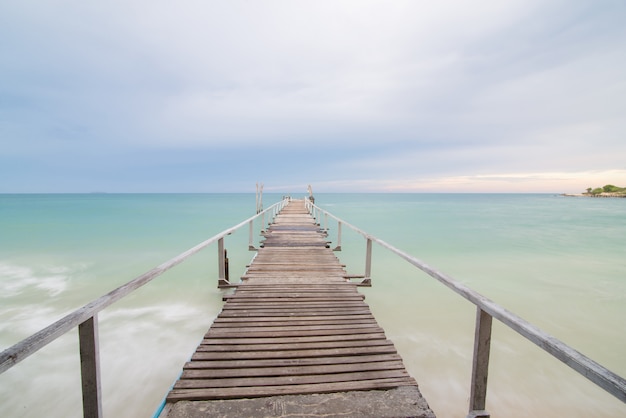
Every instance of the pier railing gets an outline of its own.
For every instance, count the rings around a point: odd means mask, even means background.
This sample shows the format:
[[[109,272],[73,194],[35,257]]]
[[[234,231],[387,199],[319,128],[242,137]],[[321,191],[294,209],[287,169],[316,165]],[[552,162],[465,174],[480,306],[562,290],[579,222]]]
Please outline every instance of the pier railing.
[[[341,249],[342,231],[343,225],[355,231],[366,239],[365,269],[364,283],[371,284],[372,243],[377,243],[440,282],[476,306],[475,335],[469,409],[468,417],[489,417],[486,407],[487,382],[490,350],[492,318],[495,318],[554,357],[560,360],[583,376],[620,400],[626,403],[626,380],[515,314],[511,312],[453,278],[437,270],[418,259],[402,251],[333,215],[306,199],[308,209],[319,225],[328,231],[328,218],[334,219],[337,223],[337,250]]]
[[[136,290],[210,245],[218,242],[218,286],[223,287],[232,286],[227,278],[225,261],[224,238],[243,227],[249,224],[249,249],[254,250],[253,237],[254,221],[260,219],[261,229],[265,229],[266,219],[270,224],[273,219],[289,200],[284,199],[244,221],[216,235],[108,293],[76,310],[45,328],[0,353],[0,374],[6,371],[55,340],[73,329],[78,328],[80,353],[83,408],[83,417],[98,418],[102,417],[102,406],[100,376],[99,343],[97,314],[115,302],[127,296]]]

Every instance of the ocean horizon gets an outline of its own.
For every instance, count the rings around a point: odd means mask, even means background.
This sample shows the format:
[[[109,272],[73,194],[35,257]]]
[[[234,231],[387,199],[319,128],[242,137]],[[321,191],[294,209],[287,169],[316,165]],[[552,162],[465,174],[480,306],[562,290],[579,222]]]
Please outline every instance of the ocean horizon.
[[[316,205],[448,274],[622,376],[626,376],[626,210],[625,200],[564,197],[557,193],[315,193]],[[255,193],[90,193],[54,193],[0,194],[0,350],[4,350],[81,306],[255,214]],[[99,317],[104,415],[151,417],[222,306],[223,290],[217,289],[217,247],[211,246],[126,298],[103,311]],[[374,245],[371,288],[361,289],[376,318],[394,343],[433,410],[441,418],[467,414],[476,307],[385,249]],[[625,417],[626,406],[503,325],[494,320],[487,406],[493,416]],[[82,416],[77,333],[72,331],[0,376],[0,416],[13,417]],[[365,239],[344,227],[339,257],[351,275],[364,273]],[[232,279],[241,276],[254,253],[248,250],[248,227],[226,238]],[[265,208],[288,193],[263,193]],[[336,222],[328,221],[329,239],[336,243]],[[254,237],[256,245],[261,238],[256,222]],[[303,198],[305,192],[290,197]]]

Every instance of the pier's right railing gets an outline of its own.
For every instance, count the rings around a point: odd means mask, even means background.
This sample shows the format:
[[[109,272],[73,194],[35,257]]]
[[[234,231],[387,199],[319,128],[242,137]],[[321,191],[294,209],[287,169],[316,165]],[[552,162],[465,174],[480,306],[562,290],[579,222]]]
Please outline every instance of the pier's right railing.
[[[327,211],[307,200],[307,208],[322,227],[328,230],[328,217],[337,221],[337,249],[341,249],[342,224],[364,237],[367,243],[366,247],[364,284],[371,284],[372,243],[376,243],[402,258],[412,265],[434,278],[476,306],[476,318],[473,363],[468,417],[489,417],[486,407],[487,382],[490,350],[492,318],[496,319],[538,346],[626,404],[626,379],[609,370],[551,335],[451,277],[433,268],[422,261],[402,251],[333,215]]]

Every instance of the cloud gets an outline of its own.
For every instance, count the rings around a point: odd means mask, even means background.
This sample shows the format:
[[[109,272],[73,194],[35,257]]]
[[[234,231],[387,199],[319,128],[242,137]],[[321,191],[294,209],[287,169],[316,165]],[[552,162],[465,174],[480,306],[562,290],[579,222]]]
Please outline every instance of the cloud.
[[[49,0],[33,5],[23,1],[1,6],[0,38],[11,41],[0,44],[0,79],[11,81],[0,86],[0,134],[5,141],[0,157],[6,167],[29,167],[29,172],[11,171],[34,187],[37,178],[71,179],[85,166],[94,167],[89,180],[116,187],[105,175],[113,169],[138,189],[145,187],[145,178],[177,174],[171,183],[187,181],[191,172],[165,164],[169,155],[213,161],[216,154],[244,182],[259,176],[248,166],[249,156],[235,157],[245,149],[264,159],[301,159],[305,150],[315,149],[315,166],[302,167],[300,174],[311,182],[364,181],[368,178],[411,178],[424,175],[456,176],[497,173],[575,172],[621,168],[618,156],[625,154],[626,70],[624,6],[586,1],[444,1],[226,2],[191,0],[178,2],[134,0],[97,3]],[[133,172],[133,160],[152,172]],[[272,179],[286,176],[274,165]],[[368,167],[368,177],[357,171]],[[320,159],[322,147],[329,151]]]
[[[493,193],[583,193],[587,187],[599,187],[611,183],[626,184],[626,170],[606,170],[608,171],[552,172],[497,173],[483,175],[469,175],[449,176],[429,175],[417,176],[410,178],[383,179],[373,178],[350,181],[349,180],[320,182],[315,184],[316,190],[323,192],[336,192],[348,190],[352,192],[385,192],[408,193],[422,192],[439,193],[468,193],[472,192]]]

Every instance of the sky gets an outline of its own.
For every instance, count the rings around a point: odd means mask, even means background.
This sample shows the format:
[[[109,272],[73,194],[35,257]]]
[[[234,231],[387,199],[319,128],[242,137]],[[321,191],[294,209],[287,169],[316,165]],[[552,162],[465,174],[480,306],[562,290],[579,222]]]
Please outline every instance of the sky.
[[[134,192],[254,192],[258,182],[271,192],[305,193],[309,183],[315,192],[521,192],[572,193],[607,184],[626,185],[626,2],[619,0],[516,0],[312,1],[114,0],[87,2],[80,0],[25,0],[0,3],[0,193]]]

